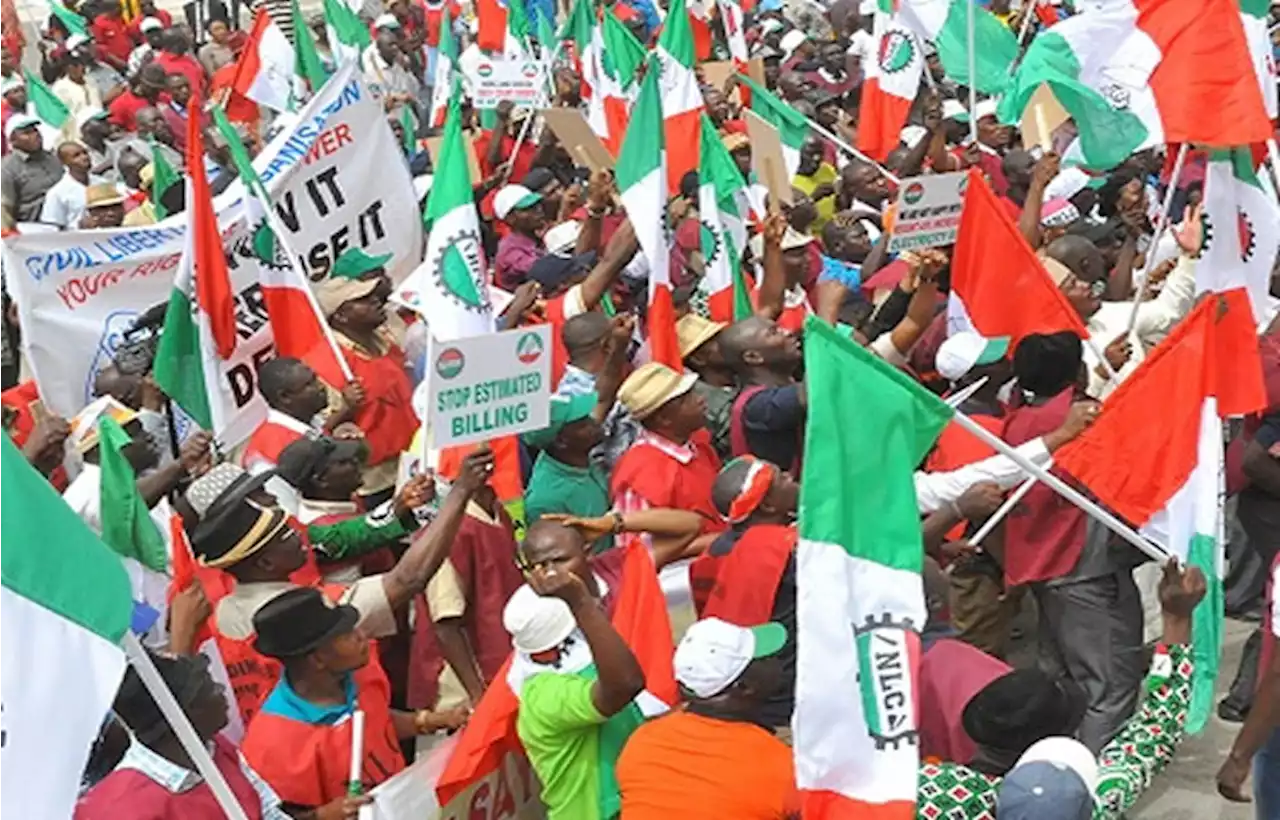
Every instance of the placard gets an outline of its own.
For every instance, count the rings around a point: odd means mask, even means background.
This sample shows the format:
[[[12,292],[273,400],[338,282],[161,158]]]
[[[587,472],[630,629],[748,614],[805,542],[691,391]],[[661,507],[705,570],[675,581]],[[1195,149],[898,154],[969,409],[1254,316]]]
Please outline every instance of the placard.
[[[545,428],[549,423],[549,404],[552,391],[550,368],[552,351],[550,326],[543,325],[445,342],[432,341],[428,352],[429,380],[428,410],[433,446],[439,448],[462,445]]]
[[[751,145],[753,169],[768,190],[772,202],[790,205],[792,201],[792,187],[779,134],[773,126],[753,111],[743,110]]]
[[[968,176],[966,171],[953,173],[913,177],[902,181],[895,207],[895,218],[888,249],[890,253],[943,246],[955,242],[960,222],[964,193]]]
[[[547,82],[543,67],[535,60],[504,58],[486,58],[477,62],[472,77],[474,81],[473,94],[473,106],[478,109],[492,109],[505,99],[517,106],[539,108],[547,106]]]
[[[543,109],[539,112],[545,123],[555,134],[560,143],[570,154],[576,163],[587,167],[593,172],[602,169],[613,169],[615,160],[584,118],[581,112],[576,109],[560,107]]]
[[[1056,98],[1048,84],[1042,83],[1033,94],[1024,110],[1020,124],[1020,129],[1023,139],[1023,144],[1028,147],[1037,146],[1044,152],[1052,151],[1054,144],[1054,131],[1070,118],[1070,114],[1066,111]]]

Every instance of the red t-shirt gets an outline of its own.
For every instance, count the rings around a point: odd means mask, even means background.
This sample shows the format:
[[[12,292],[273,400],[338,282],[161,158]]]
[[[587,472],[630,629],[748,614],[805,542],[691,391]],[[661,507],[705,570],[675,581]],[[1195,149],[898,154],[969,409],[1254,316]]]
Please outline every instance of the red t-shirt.
[[[165,29],[172,27],[172,15],[168,12],[157,8],[150,14],[141,14],[127,25],[127,31],[135,44],[141,44],[144,38],[140,26],[143,20],[148,17],[152,17],[160,21]]]
[[[136,116],[139,111],[154,104],[149,101],[135,94],[132,89],[127,89],[111,102],[108,107],[110,120],[126,130],[132,132],[136,131]]]
[[[101,14],[95,18],[89,27],[89,31],[100,55],[104,55],[113,58],[121,63],[126,63],[134,46],[127,24],[120,18]]]

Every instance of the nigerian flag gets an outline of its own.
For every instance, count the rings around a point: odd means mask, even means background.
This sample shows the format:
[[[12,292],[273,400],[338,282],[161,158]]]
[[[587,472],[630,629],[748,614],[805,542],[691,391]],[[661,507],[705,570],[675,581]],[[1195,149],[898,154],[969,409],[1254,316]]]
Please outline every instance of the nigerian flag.
[[[129,579],[121,561],[68,506],[48,482],[31,467],[7,435],[0,444],[0,468],[5,476],[2,491],[4,559],[0,571],[0,659],[4,663],[0,688],[4,703],[3,752],[4,777],[10,785],[0,798],[0,811],[14,817],[71,818],[92,743],[110,708],[125,669],[125,656],[119,644],[129,627],[133,606]],[[50,547],[56,547],[56,560],[51,560]]]
[[[968,43],[968,10],[974,9],[974,62],[977,91],[986,94],[998,94],[1008,85],[1010,67],[1018,54],[1018,41],[1012,30],[987,10],[968,0],[904,0],[899,7],[901,21],[922,38],[935,43],[939,58],[948,77],[962,85],[968,85],[969,48]]]
[[[182,184],[183,177],[169,163],[153,138],[150,140],[153,174],[150,196],[155,214],[156,221],[161,221],[169,215],[168,211],[161,201],[168,188],[176,184]]]
[[[438,50],[432,85],[432,93],[428,121],[430,127],[438,128],[444,125],[453,91],[458,55],[458,50],[453,31],[453,23],[447,2],[442,12]]]
[[[323,0],[323,12],[330,46],[337,64],[341,64],[349,60],[358,60],[363,50],[370,45],[371,39],[368,27],[344,0]]]
[[[709,117],[704,113],[702,117],[700,164],[699,211],[701,243],[706,271],[698,286],[707,298],[710,318],[716,321],[730,322],[749,317],[752,313],[750,293],[741,268],[742,256],[746,246],[747,234],[741,203],[746,184]]]
[[[1250,148],[1246,146],[1211,151],[1204,186],[1203,219],[1204,228],[1200,260],[1195,269],[1197,292],[1221,292],[1243,287],[1249,294],[1256,323],[1262,324],[1269,310],[1269,281],[1280,243],[1280,212],[1274,199],[1261,186]]]
[[[426,317],[432,336],[439,341],[490,334],[496,331],[485,275],[487,268],[464,143],[459,87],[455,84],[445,125],[438,163],[425,209],[424,220],[428,228],[427,245],[424,261],[397,290],[397,300]]]
[[[799,544],[797,554],[797,647],[796,706],[793,719],[796,780],[805,801],[826,806],[828,816],[913,816],[920,754],[916,742],[916,680],[920,643],[918,632],[926,618],[921,573],[924,553],[913,473],[952,416],[953,410],[910,378],[814,316],[805,325],[804,356],[809,398],[799,510]],[[850,409],[856,407],[865,423],[849,424]]]

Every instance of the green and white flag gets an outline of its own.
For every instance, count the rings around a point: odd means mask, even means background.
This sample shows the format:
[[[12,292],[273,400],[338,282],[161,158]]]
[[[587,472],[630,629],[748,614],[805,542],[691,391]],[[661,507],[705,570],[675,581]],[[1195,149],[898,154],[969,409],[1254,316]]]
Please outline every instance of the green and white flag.
[[[71,35],[79,34],[88,37],[88,23],[84,17],[70,10],[59,0],[49,0],[49,5],[52,15],[58,19]]]
[[[729,323],[752,315],[750,295],[742,270],[742,257],[747,241],[747,231],[741,204],[747,186],[711,120],[704,113],[702,118],[699,201],[700,242],[706,270],[697,287],[707,299],[710,319]]]
[[[445,3],[442,13],[439,43],[432,88],[431,104],[428,119],[431,127],[438,128],[444,126],[457,75],[458,51],[453,31],[453,25],[448,3]],[[340,0],[329,0],[329,2],[337,2]]]
[[[290,12],[295,43],[295,73],[307,83],[312,94],[316,94],[328,79],[328,74],[323,65],[310,27],[303,17],[297,0],[292,0]]]
[[[764,87],[757,84],[744,74],[739,73],[738,78],[750,91],[750,107],[753,112],[770,123],[778,132],[783,151],[783,158],[787,168],[788,177],[794,177],[799,164],[800,150],[812,132],[809,121],[799,112]]]
[[[29,100],[38,118],[54,128],[62,128],[70,114],[66,105],[39,76],[24,68],[23,72]]]
[[[1223,292],[1242,287],[1248,292],[1256,321],[1261,325],[1268,313],[1270,276],[1280,245],[1280,211],[1274,198],[1262,188],[1249,146],[1211,151],[1204,185],[1202,250],[1195,271],[1197,292]]]
[[[974,64],[977,80],[975,86],[983,94],[1000,94],[1008,83],[1010,67],[1018,55],[1017,37],[1009,28],[988,11],[967,0],[903,0],[898,12],[901,22],[921,37],[934,43],[947,76],[962,85],[968,85],[968,9],[975,9],[974,30]]]
[[[161,221],[169,215],[161,201],[168,188],[177,184],[182,184],[182,178],[167,160],[155,141],[151,139],[151,145],[152,167],[153,173],[150,196],[155,213],[156,220]]]
[[[122,557],[133,559],[148,569],[157,572],[164,572],[168,565],[168,549],[136,485],[137,477],[124,452],[133,439],[113,418],[105,415],[98,420],[100,483],[100,513],[103,541]]]
[[[2,496],[4,559],[0,569],[0,662],[0,694],[3,698],[3,771],[7,786],[0,797],[0,809],[6,816],[36,818],[71,818],[91,746],[116,695],[127,662],[119,643],[129,628],[133,606],[129,579],[121,561],[69,507],[47,481],[32,468],[6,434],[0,444],[0,468],[4,476]]]
[[[486,280],[487,269],[462,130],[462,114],[458,88],[451,99],[435,174],[426,205],[424,220],[428,227],[427,246],[424,260],[397,289],[396,301],[422,314],[433,337],[441,341],[495,333],[493,313]]]
[[[799,507],[797,566],[797,660],[795,710],[793,719],[796,778],[805,799],[824,803],[832,817],[914,816],[919,759],[915,705],[921,629],[927,619],[921,574],[924,553],[913,473],[953,415],[950,407],[910,378],[814,316],[805,325],[804,354],[809,403]],[[849,424],[850,408],[856,407],[865,424]]]
[[[340,65],[349,60],[358,60],[363,51],[372,43],[368,27],[344,0],[323,0],[323,11],[330,45],[336,62]]]

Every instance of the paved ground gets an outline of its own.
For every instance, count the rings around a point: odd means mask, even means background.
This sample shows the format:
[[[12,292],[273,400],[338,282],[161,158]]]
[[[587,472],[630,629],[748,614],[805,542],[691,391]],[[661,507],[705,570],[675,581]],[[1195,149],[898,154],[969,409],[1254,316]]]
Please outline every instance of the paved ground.
[[[1170,767],[1158,777],[1152,787],[1129,815],[1130,820],[1253,820],[1252,806],[1231,805],[1216,794],[1214,777],[1238,730],[1240,724],[1231,724],[1220,720],[1214,715],[1200,736],[1185,739]],[[1218,684],[1219,696],[1224,694],[1236,670],[1243,644],[1256,625],[1227,620],[1225,648]]]

